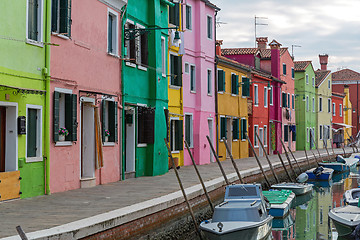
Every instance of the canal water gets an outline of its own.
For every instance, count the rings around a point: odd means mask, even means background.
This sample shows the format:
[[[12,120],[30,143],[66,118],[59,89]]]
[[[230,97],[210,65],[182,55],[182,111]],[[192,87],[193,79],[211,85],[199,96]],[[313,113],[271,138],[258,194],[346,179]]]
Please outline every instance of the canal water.
[[[335,227],[329,218],[328,215],[329,210],[335,207],[339,207],[344,205],[343,200],[343,195],[345,191],[360,186],[359,170],[357,169],[350,172],[341,174],[334,175],[332,181],[328,182],[324,181],[312,182],[315,186],[313,192],[303,196],[297,197],[295,204],[289,215],[284,219],[274,219],[273,222],[272,239],[277,240],[288,240],[292,239],[303,240],[320,240],[324,239],[339,240],[343,240],[343,238],[338,237]]]

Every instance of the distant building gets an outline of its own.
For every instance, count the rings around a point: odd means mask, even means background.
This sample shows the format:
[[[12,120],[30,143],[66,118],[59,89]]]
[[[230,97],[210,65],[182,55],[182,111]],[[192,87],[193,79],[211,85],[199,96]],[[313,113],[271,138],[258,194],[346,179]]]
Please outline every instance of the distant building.
[[[336,147],[338,148],[342,146],[343,146],[344,140],[344,129],[346,126],[344,122],[344,102],[345,94],[338,93],[334,92],[332,92],[332,126],[333,134],[332,143],[334,148]]]

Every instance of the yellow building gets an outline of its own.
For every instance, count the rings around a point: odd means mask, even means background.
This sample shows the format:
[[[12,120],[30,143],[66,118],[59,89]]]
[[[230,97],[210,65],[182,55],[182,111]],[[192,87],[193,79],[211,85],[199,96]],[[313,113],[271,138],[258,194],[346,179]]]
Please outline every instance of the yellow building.
[[[218,153],[221,160],[224,160],[229,157],[226,148],[222,139],[225,137],[234,159],[244,158],[249,157],[248,143],[244,133],[248,131],[248,118],[247,97],[242,96],[242,81],[245,79],[249,79],[250,71],[245,65],[237,63],[237,62],[221,56],[218,56],[217,75],[217,80],[218,84],[217,88],[218,108]]]
[[[344,111],[344,124],[349,125],[347,126],[352,126],[352,105],[350,101],[350,94],[349,87],[348,85],[344,85],[344,91],[345,97],[343,101]],[[348,138],[349,140],[352,135],[352,131],[351,127],[346,127],[345,129],[344,136],[345,144],[347,144],[349,143]]]

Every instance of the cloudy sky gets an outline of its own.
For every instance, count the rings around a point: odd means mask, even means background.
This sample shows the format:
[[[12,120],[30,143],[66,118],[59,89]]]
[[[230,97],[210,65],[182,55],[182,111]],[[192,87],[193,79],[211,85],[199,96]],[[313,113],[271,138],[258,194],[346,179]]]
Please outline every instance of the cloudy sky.
[[[268,25],[257,26],[257,37],[268,37],[269,42],[274,39],[281,43],[284,47],[288,47],[291,55],[291,45],[299,45],[302,47],[294,47],[294,52],[295,60],[312,60],[315,70],[320,67],[318,55],[325,53],[329,55],[329,60],[328,69],[334,71],[344,68],[348,68],[360,72],[360,0],[212,0],[210,1],[222,9],[217,16],[217,21],[222,23],[218,24],[217,31],[217,39],[224,40],[223,45],[224,48],[236,47],[254,47],[255,42],[254,23],[255,14],[258,17],[265,17],[268,19],[258,19],[257,23],[263,23]]]

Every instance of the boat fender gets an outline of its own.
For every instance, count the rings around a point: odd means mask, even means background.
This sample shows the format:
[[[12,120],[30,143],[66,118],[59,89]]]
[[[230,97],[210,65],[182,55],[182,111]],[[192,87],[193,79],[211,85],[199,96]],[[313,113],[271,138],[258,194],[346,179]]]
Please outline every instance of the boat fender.
[[[358,225],[357,225],[353,232],[351,234],[352,239],[356,240],[360,240],[360,224]]]
[[[219,227],[219,232],[222,232],[223,225],[220,221],[217,225],[218,229]]]

